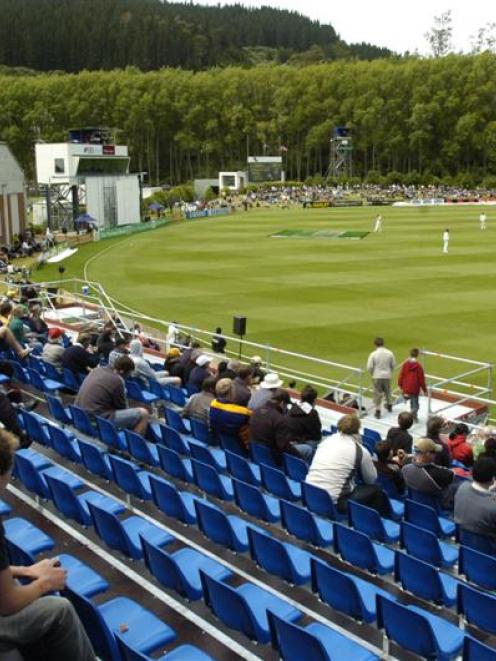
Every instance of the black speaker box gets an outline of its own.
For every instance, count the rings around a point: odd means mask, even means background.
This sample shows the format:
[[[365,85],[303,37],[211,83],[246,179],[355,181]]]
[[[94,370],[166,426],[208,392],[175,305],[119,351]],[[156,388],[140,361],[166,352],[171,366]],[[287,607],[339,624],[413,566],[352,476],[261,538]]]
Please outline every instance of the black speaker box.
[[[246,334],[246,325],[247,319],[243,316],[233,316],[233,333],[240,336]]]

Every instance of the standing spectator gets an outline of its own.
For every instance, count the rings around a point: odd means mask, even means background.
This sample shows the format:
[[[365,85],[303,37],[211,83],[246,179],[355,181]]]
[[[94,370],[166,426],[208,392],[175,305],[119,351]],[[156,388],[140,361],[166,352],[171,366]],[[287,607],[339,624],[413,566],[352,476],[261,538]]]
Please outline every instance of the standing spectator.
[[[222,329],[217,326],[214,337],[213,335],[211,345],[213,352],[225,354],[226,343],[227,345],[226,339],[222,335]]]
[[[88,374],[84,380],[76,397],[75,404],[79,406],[92,415],[100,416],[112,421],[119,428],[128,428],[143,436],[145,435],[149,418],[149,413],[147,409],[139,407],[135,408],[128,408],[125,391],[125,379],[129,377],[134,369],[134,364],[130,357],[122,355],[115,360],[113,368],[109,366],[96,368]]]
[[[448,469],[435,463],[435,457],[443,451],[443,447],[439,444],[434,443],[430,438],[423,438],[416,441],[414,448],[415,452],[414,462],[405,465],[402,469],[402,474],[407,487],[431,496],[438,497],[443,505],[447,507],[452,507],[452,503],[453,491],[451,487],[454,480],[454,473]]]
[[[246,451],[248,446],[249,432],[248,424],[250,419],[251,411],[247,408],[233,403],[233,387],[231,379],[220,379],[215,386],[215,392],[216,396],[211,403],[209,415],[210,425],[212,431],[218,440],[221,434],[237,439],[242,449]]]
[[[209,414],[210,406],[215,396],[215,388],[217,381],[216,377],[212,375],[203,380],[201,391],[192,395],[191,396],[186,403],[181,412],[181,416],[190,419],[196,419],[208,425],[209,421]]]
[[[472,447],[470,445],[467,441],[467,437],[469,434],[469,429],[467,425],[463,423],[459,423],[449,435],[448,442],[449,450],[451,455],[451,459],[461,462],[468,468],[472,466],[474,462]]]
[[[355,414],[347,414],[340,419],[337,426],[338,432],[328,437],[324,438],[318,446],[306,477],[307,482],[327,491],[340,512],[347,512],[347,500],[354,500],[375,509],[384,517],[388,514],[387,500],[380,487],[376,485],[377,473],[370,454],[367,449],[362,446],[360,434],[360,419]],[[362,484],[357,484],[355,479],[361,476]]]
[[[62,372],[63,366],[62,359],[65,349],[63,345],[63,341],[64,331],[60,328],[53,327],[49,329],[47,341],[43,348],[41,358],[46,362],[51,364],[60,372]]]
[[[27,567],[10,565],[3,525],[0,521],[0,638],[3,651],[18,649],[24,659],[40,659],[82,661],[96,661],[92,646],[72,605],[68,600],[55,594],[65,587],[67,572],[60,565],[57,558],[45,559]],[[4,490],[9,480],[17,444],[15,437],[4,430],[0,430],[0,491]],[[24,583],[20,583],[15,579],[23,579]]]
[[[375,409],[375,418],[381,418],[381,402],[384,395],[386,403],[386,407],[389,412],[392,412],[391,389],[391,379],[395,364],[395,358],[393,353],[384,346],[384,339],[381,337],[376,337],[374,341],[375,349],[369,356],[367,363],[367,368],[372,377],[374,390],[373,398]]]
[[[409,432],[407,431],[412,427],[414,419],[412,413],[403,410],[398,416],[398,426],[389,429],[387,435],[386,440],[391,443],[391,447],[393,456],[396,456],[399,450],[403,450],[407,454],[412,454],[413,438]]]
[[[427,390],[424,371],[422,366],[418,361],[419,351],[416,347],[410,350],[410,356],[402,365],[398,379],[398,384],[402,392],[405,399],[410,402],[411,411],[415,422],[418,422],[419,400],[419,395],[421,391],[427,396]]]
[[[238,404],[242,406],[247,406],[252,394],[252,392],[250,388],[252,375],[252,369],[248,366],[241,366],[233,381],[234,395],[234,403]]]
[[[455,495],[454,515],[455,521],[461,528],[487,537],[492,541],[494,554],[496,550],[496,494],[493,489],[495,476],[494,463],[489,458],[480,458],[474,463],[472,472],[473,482],[467,481],[461,484]]]
[[[61,357],[62,367],[70,370],[75,374],[81,374],[85,375],[92,369],[98,365],[99,360],[98,355],[89,350],[91,338],[86,334],[79,334],[77,342],[65,349]]]
[[[283,381],[279,377],[277,373],[267,373],[260,384],[258,389],[252,394],[248,404],[248,409],[255,410],[263,405],[270,400],[275,391],[283,385]]]
[[[451,463],[451,459],[449,447],[446,441],[441,436],[441,432],[446,426],[445,420],[440,416],[433,415],[427,420],[427,426],[426,437],[431,440],[436,444],[441,446],[441,451],[436,452],[435,461],[436,464],[449,468]]]
[[[322,426],[319,414],[315,407],[315,402],[318,395],[316,388],[306,384],[301,393],[301,398],[299,402],[293,403],[288,412],[287,419],[287,424],[293,435],[302,442],[309,441],[317,442],[321,440]]]

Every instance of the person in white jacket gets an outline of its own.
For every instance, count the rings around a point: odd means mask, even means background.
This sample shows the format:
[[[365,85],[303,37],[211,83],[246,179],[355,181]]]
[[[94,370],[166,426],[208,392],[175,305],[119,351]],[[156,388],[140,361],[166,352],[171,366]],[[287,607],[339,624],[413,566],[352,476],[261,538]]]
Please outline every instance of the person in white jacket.
[[[449,229],[445,229],[443,233],[443,253],[447,255],[448,251],[450,236]]]
[[[391,380],[393,371],[396,364],[394,354],[384,346],[384,339],[380,337],[376,337],[374,341],[375,349],[369,356],[367,364],[367,369],[372,376],[374,392],[373,395],[373,400],[375,408],[375,418],[381,418],[381,403],[384,395],[387,409],[390,413],[392,409],[391,390]]]

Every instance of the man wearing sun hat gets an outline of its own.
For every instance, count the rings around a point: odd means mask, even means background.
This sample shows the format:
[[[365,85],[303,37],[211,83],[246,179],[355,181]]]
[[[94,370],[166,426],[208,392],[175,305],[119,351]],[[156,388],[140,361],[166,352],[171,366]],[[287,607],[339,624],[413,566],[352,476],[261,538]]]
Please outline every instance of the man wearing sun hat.
[[[261,407],[269,401],[277,389],[282,387],[283,382],[279,377],[277,373],[272,372],[266,374],[264,378],[261,382],[258,389],[253,393],[248,403],[248,409],[255,410]]]
[[[58,370],[61,372],[63,368],[61,358],[64,352],[63,339],[64,332],[62,328],[54,327],[49,329],[47,342],[45,344],[41,356],[42,360],[53,365]]]
[[[403,466],[402,473],[405,483],[407,487],[428,495],[440,497],[441,501],[446,502],[452,492],[451,486],[454,480],[454,474],[450,469],[434,464],[436,455],[442,451],[443,447],[432,440],[428,438],[421,438],[416,441],[414,445],[414,462]]]

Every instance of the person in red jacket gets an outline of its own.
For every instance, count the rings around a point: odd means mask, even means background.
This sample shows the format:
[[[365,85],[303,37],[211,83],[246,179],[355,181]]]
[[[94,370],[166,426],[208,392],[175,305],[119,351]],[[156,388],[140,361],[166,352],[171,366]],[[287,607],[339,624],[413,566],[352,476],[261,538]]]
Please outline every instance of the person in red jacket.
[[[448,443],[452,459],[461,462],[467,467],[471,467],[474,462],[473,452],[472,448],[466,439],[469,433],[469,429],[467,425],[463,423],[459,423],[449,435]]]
[[[398,384],[402,392],[405,399],[410,401],[411,411],[415,421],[418,421],[419,399],[420,391],[427,395],[427,390],[424,372],[422,365],[418,361],[419,351],[416,347],[410,350],[410,356],[402,365],[398,379]]]

